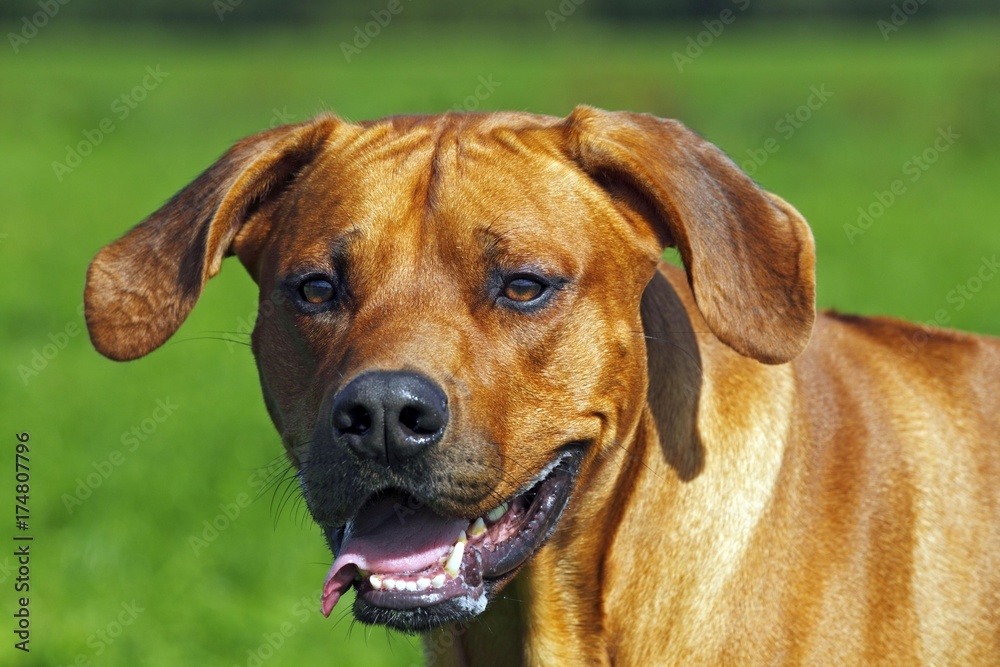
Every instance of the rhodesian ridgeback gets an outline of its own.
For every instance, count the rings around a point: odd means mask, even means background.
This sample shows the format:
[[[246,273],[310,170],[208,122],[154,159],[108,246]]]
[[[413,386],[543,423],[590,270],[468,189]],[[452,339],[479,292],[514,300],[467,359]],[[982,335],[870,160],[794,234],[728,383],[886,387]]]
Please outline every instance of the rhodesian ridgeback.
[[[259,315],[251,339],[267,408],[298,475],[307,506],[334,553],[320,603],[326,615],[353,589],[353,613],[360,621],[423,634],[429,661],[443,665],[1000,665],[1000,340],[892,321],[814,311],[814,242],[804,218],[784,200],[762,190],[719,150],[675,121],[580,106],[564,119],[520,113],[401,116],[355,124],[328,115],[246,137],[148,219],[98,253],[88,272],[85,315],[94,346],[110,359],[131,360],[155,350],[177,330],[226,255],[235,254],[260,287]],[[667,246],[678,249],[685,270],[659,262]]]

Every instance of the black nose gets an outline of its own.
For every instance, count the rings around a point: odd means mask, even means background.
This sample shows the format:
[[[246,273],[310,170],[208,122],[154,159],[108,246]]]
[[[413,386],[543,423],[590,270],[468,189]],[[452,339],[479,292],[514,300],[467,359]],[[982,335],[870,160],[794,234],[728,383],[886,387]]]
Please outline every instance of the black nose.
[[[332,425],[335,438],[349,447],[359,456],[389,464],[418,455],[441,439],[448,421],[447,398],[439,386],[424,376],[416,373],[396,371],[369,371],[353,379],[335,396],[332,413]]]

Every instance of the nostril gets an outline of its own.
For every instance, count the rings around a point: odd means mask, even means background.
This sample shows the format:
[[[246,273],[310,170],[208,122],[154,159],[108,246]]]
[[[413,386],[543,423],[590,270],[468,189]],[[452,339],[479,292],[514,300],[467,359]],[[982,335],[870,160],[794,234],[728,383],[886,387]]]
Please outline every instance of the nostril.
[[[348,448],[361,458],[375,461],[391,466],[405,459],[414,457],[436,444],[443,438],[449,416],[447,397],[439,386],[420,374],[400,371],[369,371],[355,377],[334,396],[328,427],[337,445]]]
[[[399,421],[405,432],[418,436],[435,434],[441,427],[441,419],[428,411],[412,406],[406,406],[399,412]]]
[[[368,432],[372,425],[372,417],[368,410],[362,405],[355,405],[343,410],[337,411],[334,417],[334,427],[342,434],[363,435]]]

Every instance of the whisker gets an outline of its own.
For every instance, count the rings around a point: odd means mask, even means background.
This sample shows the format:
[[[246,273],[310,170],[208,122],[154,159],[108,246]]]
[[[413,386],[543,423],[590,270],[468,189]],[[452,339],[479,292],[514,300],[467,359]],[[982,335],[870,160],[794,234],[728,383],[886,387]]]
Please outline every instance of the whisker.
[[[633,335],[639,335],[650,341],[668,345],[678,350],[690,359],[695,364],[697,368],[701,369],[701,364],[699,359],[689,350],[685,348],[675,341],[668,338],[663,338],[649,335],[650,332],[644,331],[633,331]],[[685,330],[671,331],[660,330],[651,332],[657,334],[705,334],[713,332],[701,331],[687,331]]]
[[[169,342],[169,345],[177,344],[202,340],[216,340],[242,346],[251,347],[251,343],[244,341],[236,340],[220,336],[191,336]]]

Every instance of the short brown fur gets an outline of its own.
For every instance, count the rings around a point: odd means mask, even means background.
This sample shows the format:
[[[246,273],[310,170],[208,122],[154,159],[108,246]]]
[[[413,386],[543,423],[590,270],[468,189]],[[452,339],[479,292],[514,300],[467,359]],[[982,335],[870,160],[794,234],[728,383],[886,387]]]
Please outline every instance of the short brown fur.
[[[580,107],[565,119],[514,113],[398,117],[356,125],[328,116],[246,138],[148,220],[100,252],[88,272],[85,312],[93,343],[111,359],[135,359],[160,346],[179,326],[225,255],[235,253],[260,286],[261,308],[252,342],[268,409],[295,466],[309,470],[313,435],[335,390],[365,369],[417,369],[446,388],[454,417],[421,482],[427,504],[442,514],[475,517],[518,490],[567,442],[588,443],[572,499],[555,533],[479,618],[426,633],[427,658],[435,665],[998,665],[1000,654],[1000,342],[991,338],[918,328],[895,320],[814,313],[813,236],[795,208],[759,188],[717,149],[672,120]],[[550,306],[530,316],[501,311],[483,292],[489,270],[535,264],[569,279]],[[341,314],[319,318],[297,311],[283,284],[302,269],[339,272],[346,286]],[[316,497],[354,498],[383,474],[411,484],[401,472],[332,470],[309,487]],[[310,504],[315,518],[333,523],[347,519],[337,503]],[[679,248],[685,272],[656,261],[667,244]]]

